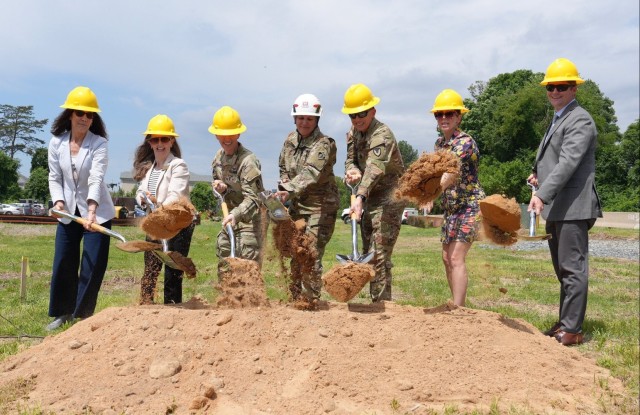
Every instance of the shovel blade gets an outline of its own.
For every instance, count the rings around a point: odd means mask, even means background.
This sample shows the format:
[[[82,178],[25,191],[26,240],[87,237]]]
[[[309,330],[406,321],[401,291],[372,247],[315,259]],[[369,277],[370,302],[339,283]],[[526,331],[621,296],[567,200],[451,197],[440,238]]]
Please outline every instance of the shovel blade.
[[[336,258],[341,264],[345,265],[352,261],[350,256],[338,254],[336,254]]]
[[[275,197],[275,192],[273,191],[265,190],[259,194],[260,199],[266,207],[269,215],[271,219],[275,221],[279,221],[286,220],[290,218],[287,209],[279,199]]]
[[[372,251],[368,253],[360,256],[355,262],[362,263],[366,263],[370,262],[372,258],[373,258],[375,253]]]

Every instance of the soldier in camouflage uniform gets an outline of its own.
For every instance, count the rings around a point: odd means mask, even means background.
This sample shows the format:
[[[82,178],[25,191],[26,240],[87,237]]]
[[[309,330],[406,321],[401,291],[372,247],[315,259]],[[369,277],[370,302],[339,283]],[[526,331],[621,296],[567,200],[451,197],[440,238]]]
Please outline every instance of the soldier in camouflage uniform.
[[[262,237],[261,219],[259,207],[260,203],[258,194],[264,190],[262,180],[260,163],[254,154],[243,146],[238,141],[240,134],[246,130],[246,126],[242,122],[237,111],[230,107],[224,106],[215,113],[212,124],[208,131],[215,135],[222,148],[217,151],[212,164],[213,187],[218,193],[223,194],[229,209],[229,214],[222,219],[222,228],[217,238],[218,274],[219,278],[228,270],[226,262],[220,260],[230,256],[231,248],[230,240],[225,230],[226,225],[230,223],[233,229],[235,238],[235,254],[237,258],[259,261]]]
[[[302,94],[295,100],[291,114],[297,129],[287,136],[279,157],[280,182],[278,188],[278,196],[282,202],[290,200],[289,213],[294,221],[302,219],[306,222],[306,235],[312,235],[317,252],[317,258],[311,275],[302,275],[302,280],[293,280],[290,290],[294,299],[303,294],[308,300],[316,300],[320,298],[322,283],[322,259],[325,248],[333,233],[339,204],[339,195],[333,170],[337,151],[335,141],[321,132],[318,125],[322,112],[322,108],[318,98],[311,94]],[[300,267],[293,258],[291,262],[292,276],[296,275],[295,269]]]
[[[347,157],[345,163],[345,181],[352,186],[357,186],[355,202],[350,206],[360,223],[364,253],[374,251],[375,255],[371,263],[375,270],[375,276],[370,285],[370,294],[373,302],[384,300],[391,301],[392,267],[391,256],[400,230],[402,213],[405,203],[394,199],[393,192],[404,169],[401,153],[393,133],[388,127],[375,118],[376,110],[374,106],[381,100],[374,96],[369,88],[362,84],[354,84],[346,91],[342,112],[349,115],[353,126],[347,134]]]

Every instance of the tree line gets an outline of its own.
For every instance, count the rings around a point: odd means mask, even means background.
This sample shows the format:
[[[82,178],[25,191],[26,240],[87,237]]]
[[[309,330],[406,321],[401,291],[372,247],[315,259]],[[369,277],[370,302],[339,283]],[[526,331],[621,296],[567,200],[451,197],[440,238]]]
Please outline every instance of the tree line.
[[[531,171],[539,143],[551,121],[554,111],[547,100],[545,90],[539,84],[544,75],[526,69],[498,75],[486,81],[477,81],[469,87],[470,96],[464,103],[471,111],[464,116],[460,127],[476,140],[481,154],[479,179],[487,194],[502,194],[521,203],[529,203],[530,190],[524,181]],[[605,211],[617,211],[640,212],[640,146],[638,118],[622,134],[619,130],[612,101],[603,94],[595,82],[588,80],[578,88],[577,100],[593,117],[598,133],[598,144],[596,152],[596,185]],[[45,201],[49,199],[47,152],[45,141],[37,137],[48,123],[47,119],[35,119],[32,106],[13,106],[5,104],[0,106],[0,201],[11,201],[27,198]],[[199,211],[215,210],[215,201],[209,185],[203,183],[195,186],[192,192],[193,203]],[[18,187],[18,171],[21,163],[14,156],[20,152],[31,156],[30,176],[23,190]],[[405,166],[409,165],[418,158],[418,151],[404,140],[398,140]],[[349,205],[349,189],[337,178],[343,208]],[[113,196],[129,196],[120,190]]]

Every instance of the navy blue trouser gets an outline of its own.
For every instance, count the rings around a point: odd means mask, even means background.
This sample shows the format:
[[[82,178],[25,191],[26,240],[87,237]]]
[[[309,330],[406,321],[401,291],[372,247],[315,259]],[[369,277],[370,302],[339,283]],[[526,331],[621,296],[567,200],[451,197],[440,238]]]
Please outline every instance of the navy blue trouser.
[[[85,318],[90,316],[94,313],[99,292],[107,266],[110,244],[110,237],[101,233],[86,231],[83,226],[75,222],[66,225],[58,222],[56,233],[55,246],[50,293],[49,316],[54,317],[70,314],[75,318]],[[107,221],[101,225],[110,229],[112,221]],[[81,256],[80,251],[81,241],[83,243]]]

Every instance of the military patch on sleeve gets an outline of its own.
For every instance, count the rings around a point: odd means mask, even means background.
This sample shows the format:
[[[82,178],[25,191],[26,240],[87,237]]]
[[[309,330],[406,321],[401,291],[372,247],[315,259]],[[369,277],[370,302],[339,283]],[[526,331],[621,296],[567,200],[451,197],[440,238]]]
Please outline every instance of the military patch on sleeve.
[[[381,147],[377,147],[372,150],[374,155],[377,157],[380,157],[382,153],[382,151]]]
[[[317,156],[317,157],[319,160],[323,160],[326,159],[326,156],[324,152],[319,152]]]

